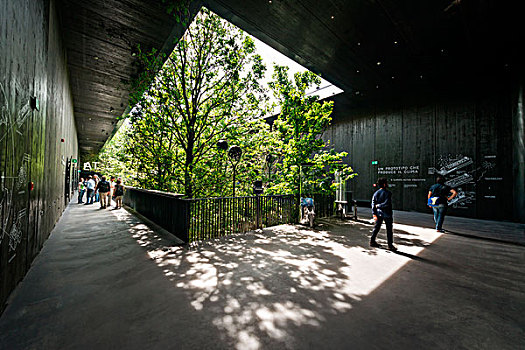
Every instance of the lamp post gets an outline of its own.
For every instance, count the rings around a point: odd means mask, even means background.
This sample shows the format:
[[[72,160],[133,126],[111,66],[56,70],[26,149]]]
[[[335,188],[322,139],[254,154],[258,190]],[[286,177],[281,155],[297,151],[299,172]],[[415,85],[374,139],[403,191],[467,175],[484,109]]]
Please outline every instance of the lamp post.
[[[228,155],[232,164],[233,170],[233,197],[235,197],[236,177],[236,171],[237,165],[238,165],[242,155],[242,149],[238,146],[234,145],[230,147],[228,151]]]
[[[268,187],[270,186],[271,178],[271,169],[273,161],[274,160],[272,154],[267,154],[266,158],[266,162],[268,167]]]

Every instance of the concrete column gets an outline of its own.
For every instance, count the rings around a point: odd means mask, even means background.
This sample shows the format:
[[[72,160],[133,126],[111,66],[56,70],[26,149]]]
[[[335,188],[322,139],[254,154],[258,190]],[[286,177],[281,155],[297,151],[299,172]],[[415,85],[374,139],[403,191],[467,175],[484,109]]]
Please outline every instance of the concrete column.
[[[524,99],[524,84],[523,78],[519,80],[516,105],[513,109],[513,123],[512,127],[513,139],[513,148],[514,192],[514,218],[518,221],[524,223],[525,221],[525,122]]]

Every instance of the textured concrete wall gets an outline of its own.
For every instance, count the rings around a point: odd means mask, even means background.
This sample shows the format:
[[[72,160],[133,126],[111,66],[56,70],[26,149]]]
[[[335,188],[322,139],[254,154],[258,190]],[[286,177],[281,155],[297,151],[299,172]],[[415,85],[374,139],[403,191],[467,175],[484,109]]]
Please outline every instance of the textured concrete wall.
[[[513,122],[512,128],[513,134],[513,155],[514,196],[514,216],[521,222],[525,222],[525,105],[524,107],[525,99],[524,78],[522,77],[517,85],[516,92],[514,99]]]
[[[454,183],[460,194],[461,200],[451,207],[451,214],[460,216],[502,220],[518,220],[513,213],[513,193],[512,92],[502,84],[503,88],[494,87],[485,93],[435,95],[411,99],[407,97],[394,103],[377,102],[375,105],[356,109],[336,103],[333,126],[325,135],[337,149],[349,152],[348,161],[359,175],[349,182],[349,189],[354,191],[354,199],[369,202],[374,191],[373,184],[379,176],[390,179],[395,209],[431,212],[426,203],[428,189],[434,182],[438,172],[446,173],[446,178]],[[371,163],[377,160],[377,166]]]
[[[0,6],[0,170],[2,176],[0,191],[0,311],[10,293],[25,274],[66,206],[65,182],[67,159],[77,157],[77,138],[73,115],[73,105],[67,72],[65,51],[62,44],[54,0],[18,0],[14,1],[1,1]],[[39,110],[31,108],[29,99],[34,95],[40,102]],[[32,192],[29,187],[31,182],[35,185]]]

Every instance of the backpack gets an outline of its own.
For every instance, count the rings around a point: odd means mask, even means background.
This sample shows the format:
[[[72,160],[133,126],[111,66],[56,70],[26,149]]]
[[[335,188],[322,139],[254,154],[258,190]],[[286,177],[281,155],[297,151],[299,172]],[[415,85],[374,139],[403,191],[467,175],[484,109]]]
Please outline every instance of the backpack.
[[[123,186],[121,185],[117,185],[115,188],[115,190],[114,195],[117,196],[122,196],[123,194]]]
[[[431,207],[437,207],[443,204],[447,203],[446,197],[449,191],[449,188],[443,185],[439,185],[432,189],[430,198],[428,198],[427,205]]]
[[[98,185],[99,192],[103,193],[111,191],[110,190],[110,186],[109,182],[105,181],[101,181]]]
[[[437,196],[433,196],[433,197],[428,198],[427,205],[431,207],[437,207],[441,204],[441,198]]]

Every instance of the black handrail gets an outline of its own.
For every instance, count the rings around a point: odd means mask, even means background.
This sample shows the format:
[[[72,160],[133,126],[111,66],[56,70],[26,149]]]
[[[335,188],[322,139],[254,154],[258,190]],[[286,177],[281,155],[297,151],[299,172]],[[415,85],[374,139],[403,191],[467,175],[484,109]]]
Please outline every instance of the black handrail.
[[[251,230],[282,224],[296,223],[298,218],[298,199],[293,195],[277,195],[183,199],[182,195],[127,187],[124,197],[124,203],[170,232],[186,243],[211,239],[237,233],[244,233]],[[317,217],[333,216],[334,212],[334,196],[320,195],[314,195]]]

